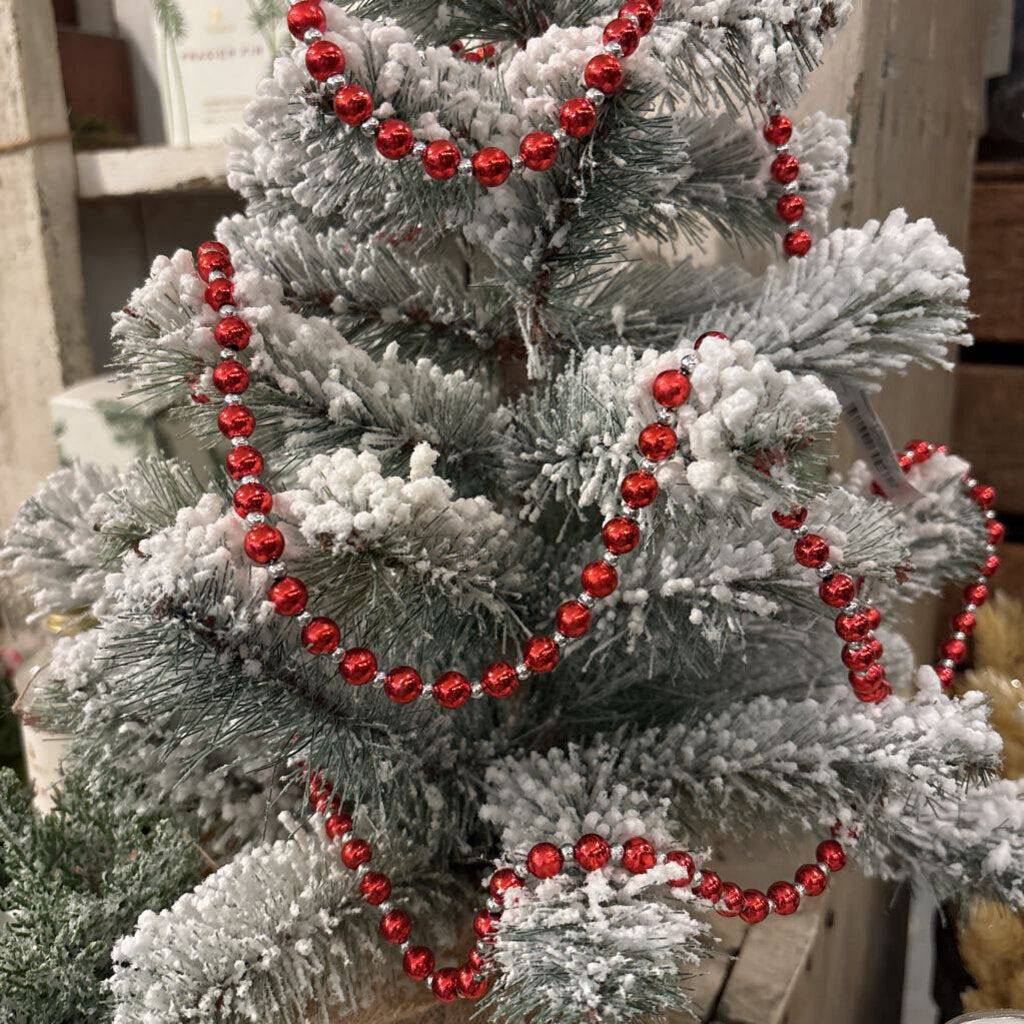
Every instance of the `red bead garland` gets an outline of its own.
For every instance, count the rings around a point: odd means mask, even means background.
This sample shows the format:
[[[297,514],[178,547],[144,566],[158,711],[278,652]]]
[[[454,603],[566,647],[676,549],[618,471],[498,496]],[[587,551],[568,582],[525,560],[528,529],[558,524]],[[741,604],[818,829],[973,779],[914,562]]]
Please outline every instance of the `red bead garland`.
[[[783,250],[788,257],[803,257],[810,251],[813,241],[810,232],[798,225],[805,212],[806,200],[798,193],[799,161],[788,149],[793,131],[793,121],[781,114],[779,104],[774,101],[770,106],[772,113],[764,125],[763,134],[766,141],[775,148],[776,154],[769,168],[770,177],[785,190],[776,202],[776,214],[788,227],[783,239]]]

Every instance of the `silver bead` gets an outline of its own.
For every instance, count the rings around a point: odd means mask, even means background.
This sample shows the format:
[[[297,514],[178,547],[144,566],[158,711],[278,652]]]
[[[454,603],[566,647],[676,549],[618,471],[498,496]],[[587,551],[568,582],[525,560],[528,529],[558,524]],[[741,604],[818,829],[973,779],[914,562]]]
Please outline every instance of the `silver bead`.
[[[680,371],[688,375],[695,369],[700,359],[694,351],[683,355],[680,360]]]
[[[492,898],[489,898],[486,903],[486,908],[492,913],[500,914],[503,909],[503,904]]]
[[[512,158],[512,165],[513,171],[517,172],[522,170],[524,166],[524,163],[521,156],[517,155]]]
[[[398,945],[399,950],[404,954],[411,946],[411,942],[407,940]]]
[[[287,575],[287,569],[285,563],[281,562],[276,562],[268,564],[267,569],[272,578],[279,579]]]
[[[793,232],[800,229],[802,225],[800,220],[796,220],[796,221],[788,223],[786,229],[787,233]]]
[[[640,459],[638,464],[641,469],[647,472],[653,471],[656,467],[657,463],[645,457]]]
[[[388,913],[393,909],[393,905],[390,901],[386,900],[379,904],[377,908],[379,912],[383,915]]]
[[[458,167],[458,174],[464,177],[471,177],[473,174],[473,164],[471,159],[467,158],[464,158],[460,160]]]
[[[246,522],[250,525],[257,525],[266,522],[266,517],[263,513],[254,512],[246,515]]]
[[[567,863],[574,860],[575,849],[573,845],[567,843],[560,846],[560,851],[564,859]]]
[[[822,566],[818,567],[817,572],[820,578],[826,579],[835,574],[835,568],[830,562],[826,561]]]
[[[372,116],[360,125],[360,129],[367,137],[374,137],[376,134],[380,124],[379,120],[375,117]]]
[[[972,613],[976,612],[978,606],[974,603],[968,602],[970,603],[965,604],[963,609],[965,612]]]
[[[258,476],[248,475],[241,478],[239,482],[242,484],[250,484],[259,483],[260,481]]]
[[[609,565],[614,567],[619,563],[619,556],[614,553],[606,551],[604,555],[602,556],[604,561]]]
[[[324,84],[326,89],[333,93],[345,85],[346,80],[344,76],[340,74],[336,74],[328,77]]]
[[[624,52],[620,43],[616,41],[608,41],[603,44],[603,48],[606,54],[607,53],[620,58]]]
[[[624,848],[622,844],[615,844],[610,847],[610,857],[612,862],[620,862],[624,853]]]
[[[794,536],[798,537],[802,537],[808,534],[810,529],[805,525],[800,525],[792,530],[791,532]]]
[[[593,608],[596,603],[596,599],[588,593],[585,592],[580,594],[577,600],[580,604],[589,609]]]
[[[531,675],[531,671],[525,663],[521,662],[515,666],[516,675],[520,681],[524,681]]]
[[[220,350],[220,357],[223,359],[235,359],[238,354],[235,350],[231,349],[224,348]]]
[[[768,897],[767,900],[769,911],[770,914],[776,912],[776,904],[774,900],[770,897]]]
[[[232,304],[226,304],[221,306],[218,312],[221,317],[233,316],[237,314],[237,307]]]
[[[475,945],[477,952],[485,955],[491,951],[491,944],[482,940],[478,940]]]
[[[802,899],[806,894],[806,889],[804,885],[799,882],[795,882],[794,887]]]
[[[313,615],[308,611],[304,611],[294,617],[297,625],[304,626],[312,621]]]
[[[569,638],[557,630],[553,635],[553,639],[557,647],[562,651],[569,643],[571,638]]]
[[[694,876],[691,880],[691,887],[695,889],[699,887],[701,882],[703,878],[703,872],[698,868],[695,872]]]
[[[988,585],[988,579],[985,575],[979,574],[975,580],[976,583],[982,585]]]
[[[414,157],[421,158],[426,148],[426,143],[419,141],[414,144],[411,152]]]
[[[240,395],[236,394],[229,394],[224,396],[224,401],[226,405],[231,405],[242,404],[242,399]]]
[[[675,418],[675,414],[673,410],[663,407],[659,407],[657,414],[657,418],[660,423],[664,424],[668,424]]]
[[[311,28],[306,30],[303,36],[303,41],[308,45],[323,39],[323,34],[319,29]]]
[[[975,487],[978,483],[977,479],[972,477],[967,477],[963,482],[964,488],[969,491]]]
[[[475,682],[471,684],[471,699],[480,699],[485,696],[485,691],[481,682]]]
[[[423,979],[425,987],[429,989],[432,988],[432,983],[434,978],[434,974],[432,972]]]
[[[822,872],[823,872],[827,879],[831,872],[829,866],[825,863],[820,861],[816,864]]]
[[[789,147],[788,143],[783,143],[775,146],[775,152],[778,154],[784,154],[789,151]]]
[[[841,609],[844,614],[851,615],[858,611],[862,605],[855,599],[846,605]]]
[[[209,273],[209,281],[213,281],[226,279],[226,274],[221,270],[215,270]]]
[[[249,439],[245,437],[233,437],[230,442],[233,447],[239,447],[248,445]]]
[[[962,631],[955,631],[952,635],[952,639],[959,641],[965,641],[967,638],[967,634]]]
[[[799,191],[800,185],[799,180],[794,181],[786,184],[783,188],[783,193],[791,195],[795,194]]]
[[[372,679],[371,683],[375,685],[382,685],[385,683],[387,676],[383,671],[378,671]]]
[[[985,545],[985,552],[990,555],[996,553],[997,549],[996,545],[990,543]]]
[[[988,520],[996,520],[996,511],[991,509],[985,511],[985,518]]]
[[[599,89],[590,88],[586,90],[585,96],[595,106],[600,106],[605,102],[606,98],[605,94]]]
[[[559,144],[560,146],[569,141],[570,137],[563,129],[559,127],[552,132],[553,135]]]
[[[940,660],[940,665],[945,668],[951,669],[955,669],[955,663],[952,659],[944,658]]]

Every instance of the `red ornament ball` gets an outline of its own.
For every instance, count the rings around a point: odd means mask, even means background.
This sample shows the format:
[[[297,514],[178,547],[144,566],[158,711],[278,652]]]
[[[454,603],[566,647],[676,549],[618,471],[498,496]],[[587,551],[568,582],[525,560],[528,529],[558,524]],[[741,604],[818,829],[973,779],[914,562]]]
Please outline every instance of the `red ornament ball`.
[[[480,973],[485,970],[487,966],[487,961],[474,946],[467,955],[467,963]]]
[[[730,341],[729,337],[724,333],[717,331],[709,331],[701,334],[695,341],[693,346],[695,351],[699,350],[705,341],[711,339],[721,340],[727,343]]]
[[[637,25],[627,19],[619,17],[608,23],[604,30],[603,39],[604,44],[618,44],[622,52],[622,56],[627,57],[635,53],[640,41],[640,33]]]
[[[386,941],[392,944],[399,945],[407,940],[412,931],[412,920],[406,912],[400,909],[391,909],[381,917],[379,928],[380,935]]]
[[[559,150],[558,140],[551,133],[540,131],[529,133],[523,139],[520,146],[520,157],[527,168],[538,172],[548,170],[555,163]]]
[[[824,865],[833,872],[841,870],[845,865],[847,860],[846,854],[841,844],[833,839],[827,839],[818,844],[815,855],[818,862]]]
[[[719,915],[729,918],[738,916],[742,910],[743,902],[743,891],[736,883],[723,881],[721,895],[715,909]]]
[[[863,644],[855,648],[849,644],[845,644],[841,655],[844,666],[853,671],[863,671],[877,659],[871,646]]]
[[[390,896],[392,889],[391,881],[387,875],[379,872],[369,872],[360,880],[360,892],[364,900],[370,905],[378,906],[386,901]]]
[[[988,596],[988,589],[986,585],[977,583],[966,586],[963,592],[963,597],[966,603],[973,604],[977,606],[984,604]]]
[[[447,709],[455,709],[461,706],[469,700],[472,692],[471,685],[466,677],[457,671],[450,671],[441,675],[434,683],[431,690],[433,698],[441,706]]]
[[[489,188],[500,186],[507,180],[511,172],[512,164],[510,157],[502,149],[495,147],[487,147],[474,154],[472,158],[473,174],[477,181],[482,185]]]
[[[572,138],[584,138],[592,133],[596,124],[596,109],[590,101],[583,97],[576,97],[563,104],[560,113],[560,125],[563,131]]]
[[[614,94],[621,86],[624,74],[622,65],[618,58],[610,54],[600,54],[588,61],[584,73],[584,81],[589,88],[596,89],[607,95]]]
[[[499,902],[503,901],[505,893],[512,889],[523,887],[523,881],[513,868],[503,868],[498,870],[492,875],[489,885],[489,891],[492,898]]]
[[[989,520],[987,526],[988,542],[995,545],[1001,543],[1005,538],[1005,525],[996,520]]]
[[[835,624],[836,633],[844,640],[848,642],[855,642],[863,640],[870,631],[868,619],[862,610],[851,613],[841,613],[836,617]]]
[[[782,153],[775,157],[771,164],[770,171],[772,178],[780,184],[788,184],[798,179],[800,167],[799,162],[792,154]]]
[[[207,252],[213,251],[221,253],[226,256],[229,255],[229,251],[223,243],[215,240],[210,240],[199,244],[197,251],[197,256],[200,256]]]
[[[287,576],[274,583],[269,590],[268,597],[273,604],[277,613],[286,617],[291,617],[298,615],[304,611],[308,602],[308,589],[298,578]]]
[[[585,634],[590,627],[592,620],[592,614],[585,606],[576,601],[567,601],[560,606],[556,614],[556,626],[559,632],[570,638],[577,638]]]
[[[644,470],[639,470],[630,473],[624,478],[620,490],[621,495],[625,503],[631,508],[643,508],[651,504],[657,496],[659,488],[656,478],[649,472]]]
[[[958,663],[962,662],[965,657],[967,652],[966,643],[961,640],[951,638],[943,642],[940,649],[942,657]]]
[[[870,629],[877,629],[881,622],[881,613],[876,607],[870,606],[863,609],[865,615]]]
[[[258,476],[263,472],[264,462],[262,455],[257,449],[248,445],[241,445],[232,449],[226,456],[226,465],[229,473],[233,479],[238,480],[248,476]]]
[[[638,448],[645,457],[656,462],[663,461],[673,456],[678,444],[678,439],[674,430],[665,424],[653,423],[645,427],[640,433],[637,444]]]
[[[474,930],[477,936],[482,939],[486,939],[494,935],[498,929],[499,918],[486,911],[479,911],[474,918]]]
[[[230,438],[251,436],[255,428],[256,420],[250,409],[243,405],[228,405],[223,408],[218,416],[218,427],[224,436]]]
[[[643,874],[655,866],[657,859],[655,850],[652,843],[644,837],[632,837],[626,841],[623,847],[622,864],[631,874]]]
[[[369,862],[372,858],[372,847],[366,840],[359,838],[348,839],[342,846],[341,853],[341,860],[348,869],[355,870],[362,864]]]
[[[233,276],[234,269],[229,256],[225,251],[209,249],[200,253],[197,260],[197,267],[200,278],[205,282],[209,282],[212,273],[219,272],[229,278]]]
[[[382,122],[377,131],[375,142],[378,152],[388,160],[399,160],[410,153],[415,143],[414,136],[411,128],[406,122],[396,119],[389,119]]]
[[[634,519],[623,516],[611,519],[604,526],[602,532],[603,541],[610,552],[619,555],[633,551],[638,545],[640,538],[640,528]]]
[[[751,924],[760,923],[766,919],[770,911],[770,907],[767,896],[758,889],[748,889],[743,891],[743,903],[740,915],[743,921]]]
[[[532,847],[527,857],[527,867],[531,874],[540,879],[550,878],[560,873],[564,865],[564,858],[558,847],[551,843],[544,842],[537,844]]]
[[[304,626],[301,633],[301,641],[308,652],[317,656],[331,653],[338,648],[340,641],[340,629],[337,623],[326,617],[315,617]]]
[[[531,671],[539,673],[546,673],[555,668],[559,661],[560,651],[552,638],[545,636],[535,636],[528,639],[524,647],[524,662]]]
[[[346,63],[344,54],[340,47],[334,43],[327,40],[319,40],[312,43],[307,49],[305,59],[307,70],[314,79],[320,82],[325,82],[331,76],[343,73]]]
[[[352,830],[353,824],[351,817],[343,813],[333,813],[326,820],[324,826],[325,833],[328,839],[332,841],[344,835]]]
[[[415,701],[423,691],[423,683],[420,674],[413,668],[409,666],[400,666],[387,673],[383,688],[386,694],[393,702],[403,705]]]
[[[986,510],[990,509],[994,506],[996,498],[996,492],[993,486],[982,484],[978,484],[971,488],[970,494],[973,500],[982,508]]]
[[[652,394],[657,403],[667,408],[676,408],[680,406],[686,401],[691,389],[690,378],[679,370],[669,369],[658,374],[652,385]]]
[[[489,696],[500,699],[508,698],[518,688],[519,680],[514,667],[506,662],[496,662],[491,664],[484,670],[481,681],[484,690]]]
[[[305,0],[305,2],[293,3],[287,15],[288,28],[292,35],[301,40],[311,28],[323,32],[326,28],[326,18],[318,0]]]
[[[272,508],[273,500],[271,493],[266,487],[257,483],[248,483],[240,486],[235,492],[233,498],[233,503],[236,513],[243,518],[252,513],[268,514]]]
[[[373,109],[373,101],[371,95],[362,85],[347,85],[338,90],[335,95],[334,104],[335,113],[340,120],[347,125],[354,126],[360,125],[372,115]]]
[[[212,377],[215,388],[223,394],[239,394],[245,391],[249,385],[249,373],[245,366],[234,360],[223,361],[215,367]]]
[[[377,661],[373,653],[365,648],[353,648],[346,651],[339,663],[339,672],[347,684],[358,686],[365,685],[371,682],[377,674],[378,666]]]
[[[603,561],[596,561],[585,566],[581,574],[582,587],[587,594],[597,598],[607,597],[616,589],[618,582],[618,573],[614,567]]]
[[[955,616],[952,621],[953,628],[958,631],[963,632],[969,635],[972,634],[976,626],[976,617],[974,613],[963,611]]]
[[[469,999],[479,999],[485,994],[488,988],[488,982],[486,978],[480,975],[477,968],[468,963],[461,966],[458,970],[458,991],[460,996]]]
[[[457,146],[449,140],[438,140],[428,144],[423,153],[423,165],[426,172],[430,177],[436,180],[447,180],[455,176],[462,158],[461,153]]]
[[[594,834],[588,834],[581,837],[574,846],[574,858],[579,866],[584,870],[589,872],[597,870],[603,867],[609,862],[611,854],[609,844],[601,836]]]
[[[937,665],[934,670],[943,688],[947,688],[952,684],[955,673],[953,668],[941,665]]]
[[[234,302],[234,285],[229,279],[219,279],[209,283],[204,293],[204,302],[215,310],[219,310],[224,306]]]
[[[717,901],[721,894],[722,890],[722,880],[716,872],[710,870],[706,870],[701,872],[701,878],[699,882],[692,890],[696,895],[713,903]]]
[[[641,35],[647,35],[652,28],[655,16],[654,7],[646,0],[629,0],[619,9],[619,17],[628,20],[635,20]]]
[[[772,518],[777,525],[784,529],[791,530],[799,528],[805,521],[809,512],[806,507],[798,506],[792,506],[788,512],[776,511],[772,512]]]
[[[690,853],[678,850],[671,850],[666,855],[666,861],[680,866],[682,873],[676,878],[668,882],[669,887],[680,888],[687,887],[692,881],[695,875],[696,867],[693,859]]]
[[[795,874],[795,882],[803,886],[806,895],[813,896],[820,895],[827,886],[827,877],[824,871],[816,864],[805,864],[798,869]]]
[[[830,607],[838,608],[845,607],[856,597],[857,587],[853,578],[844,573],[836,573],[819,583],[819,594],[823,602]]]
[[[818,535],[812,533],[808,533],[798,539],[794,546],[794,557],[800,565],[811,568],[818,568],[826,563],[829,557],[829,547],[826,541]]]
[[[284,536],[274,527],[267,524],[259,524],[248,531],[244,539],[244,549],[249,558],[257,564],[267,564],[280,558],[285,548]]]
[[[445,967],[436,971],[433,976],[431,987],[436,999],[441,1002],[453,1002],[458,998],[459,986],[459,974],[458,969],[451,967]]]
[[[792,257],[801,257],[805,256],[812,246],[812,237],[808,231],[804,229],[790,230],[784,237],[783,242],[783,247],[786,254]]]
[[[244,350],[248,345],[253,331],[246,321],[235,315],[230,315],[220,320],[214,330],[215,341],[222,347],[238,350]]]
[[[804,214],[806,205],[803,196],[794,193],[781,196],[777,201],[776,209],[780,219],[787,223],[793,223],[800,220]]]
[[[787,881],[778,881],[770,885],[767,891],[767,896],[775,904],[775,912],[782,916],[787,916],[793,913],[798,909],[800,902],[800,893],[793,884]]]
[[[775,115],[768,120],[763,129],[764,138],[771,144],[777,146],[787,145],[791,137],[793,128],[792,120],[782,115]]]
[[[403,970],[410,979],[421,981],[425,979],[433,972],[435,963],[435,956],[429,947],[421,946],[412,946],[406,950],[403,956]]]
[[[997,555],[993,554],[988,556],[983,564],[979,568],[979,573],[987,577],[994,575],[997,572],[1000,565],[1000,560]]]

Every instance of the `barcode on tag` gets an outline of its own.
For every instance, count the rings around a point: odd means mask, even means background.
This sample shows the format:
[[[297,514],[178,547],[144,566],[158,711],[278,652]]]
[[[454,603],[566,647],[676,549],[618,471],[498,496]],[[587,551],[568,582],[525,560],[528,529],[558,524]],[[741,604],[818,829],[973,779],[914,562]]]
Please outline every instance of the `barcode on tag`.
[[[902,470],[883,424],[863,391],[842,384],[833,384],[842,405],[845,418],[860,444],[876,480],[888,499],[897,504],[907,504],[922,496],[911,484]]]

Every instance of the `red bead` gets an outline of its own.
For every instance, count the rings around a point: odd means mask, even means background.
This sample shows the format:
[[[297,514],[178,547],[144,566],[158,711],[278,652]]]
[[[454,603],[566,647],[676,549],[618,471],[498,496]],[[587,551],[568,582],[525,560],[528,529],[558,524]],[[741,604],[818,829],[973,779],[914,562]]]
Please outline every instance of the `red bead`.
[[[212,240],[201,243],[198,247],[197,252],[197,258],[207,252],[213,251],[221,253],[226,256],[229,255],[229,249],[222,243],[215,240]]]
[[[604,30],[603,39],[605,44],[617,43],[621,49],[623,57],[628,57],[636,51],[640,41],[640,33],[638,27],[624,18],[617,18],[608,23]]]
[[[197,386],[194,382],[190,388],[190,398],[193,403],[199,405],[205,405],[210,403],[210,399],[209,396],[203,394],[198,390]]]
[[[646,470],[638,470],[630,473],[624,478],[620,490],[624,502],[631,508],[642,508],[651,504],[657,496],[659,487],[656,478]]]
[[[868,665],[863,671],[851,671],[848,675],[850,683],[858,693],[873,691],[885,677],[885,669],[876,662]]]
[[[244,548],[246,553],[251,560],[259,564],[267,564],[280,558],[285,548],[284,536],[276,528],[266,524],[260,524],[249,530],[244,539]]]
[[[449,140],[438,140],[428,144],[423,153],[423,163],[426,173],[436,180],[447,180],[455,176],[462,158],[461,153],[457,146]]]
[[[925,462],[931,457],[932,451],[927,441],[915,440],[908,441],[906,448],[911,454],[913,463],[918,464]]]
[[[336,796],[331,798],[329,794],[325,793],[318,798],[315,803],[315,808],[318,814],[323,815],[339,811],[341,806],[341,798]]]
[[[770,168],[771,175],[774,180],[782,184],[787,184],[796,180],[799,175],[800,165],[796,157],[788,153],[782,153],[775,157]]]
[[[711,339],[721,340],[726,342],[730,341],[729,337],[724,333],[717,331],[709,331],[701,334],[695,341],[693,346],[695,351],[699,350],[705,341]]]
[[[520,157],[527,168],[538,172],[548,170],[556,161],[559,150],[558,140],[549,132],[538,131],[529,134],[523,138],[520,147]]]
[[[623,849],[622,864],[631,874],[640,874],[648,871],[655,866],[657,859],[653,845],[645,837],[632,837],[625,842]]]
[[[434,971],[435,957],[430,948],[423,946],[412,946],[403,954],[403,970],[408,977],[414,980],[422,981]]]
[[[561,605],[556,614],[556,626],[559,632],[570,638],[577,638],[585,634],[590,627],[592,620],[592,614],[585,606],[575,601],[568,601]]]
[[[877,629],[881,622],[881,613],[875,606],[870,606],[863,609],[865,615],[870,629]]]
[[[253,331],[246,321],[235,315],[231,315],[220,320],[214,330],[214,338],[221,347],[239,350],[244,350],[248,345]]]
[[[404,705],[415,701],[423,691],[423,684],[421,676],[414,668],[407,666],[400,666],[387,673],[383,688],[387,696],[395,703]]]
[[[255,428],[255,417],[249,408],[243,405],[228,405],[223,408],[218,416],[218,427],[224,436],[230,438],[251,436]]]
[[[841,870],[845,866],[847,859],[846,854],[841,844],[833,839],[827,839],[818,844],[815,855],[816,859],[819,863],[824,864],[833,872]]]
[[[940,650],[942,657],[953,661],[959,664],[965,658],[967,651],[965,642],[957,639],[948,639],[942,643]]]
[[[646,458],[656,462],[668,459],[675,452],[678,442],[677,435],[671,427],[660,423],[652,423],[645,427],[641,432],[638,439],[637,447]]]
[[[466,677],[458,672],[450,671],[443,674],[433,683],[431,691],[434,699],[441,706],[447,709],[455,709],[463,705],[471,696],[472,691],[471,685]]]
[[[245,391],[249,385],[249,375],[246,367],[234,360],[224,360],[213,370],[213,383],[217,390],[223,394],[239,394]]]
[[[898,456],[897,460],[900,467],[904,473],[908,473],[914,461],[913,456],[906,453],[902,453]]]
[[[487,966],[487,961],[476,948],[472,948],[467,955],[467,963],[477,971],[481,972],[485,970]]]
[[[770,885],[767,891],[767,896],[775,904],[775,912],[782,916],[790,915],[798,909],[800,902],[800,893],[793,884],[787,881],[778,881]]]
[[[323,32],[326,28],[326,18],[318,0],[306,0],[306,2],[293,3],[287,15],[288,28],[292,35],[301,40],[311,28]]]
[[[696,871],[696,867],[692,857],[687,851],[673,850],[666,853],[666,861],[679,865],[682,869],[682,873],[676,878],[667,882],[670,887],[678,888],[687,887],[692,881]]]
[[[983,564],[979,568],[979,573],[987,577],[994,575],[1000,566],[1000,558],[993,554],[988,556]]]
[[[836,617],[835,624],[836,633],[845,641],[854,642],[863,640],[870,630],[867,616],[861,611],[850,613],[841,613]]]
[[[535,636],[528,639],[524,647],[524,662],[530,670],[539,673],[545,673],[555,668],[559,661],[560,651],[552,638],[545,636]]]
[[[406,122],[396,119],[389,119],[382,122],[377,131],[375,142],[376,148],[381,155],[390,160],[398,160],[407,155],[413,148],[415,141],[411,127]]]
[[[540,879],[550,878],[560,873],[564,865],[564,858],[558,847],[551,843],[543,842],[532,847],[527,858],[527,867],[531,874]]]
[[[969,634],[973,633],[976,626],[976,616],[970,612],[962,611],[953,618],[952,625],[955,630]]]
[[[273,584],[268,593],[269,600],[274,604],[277,613],[286,617],[291,617],[298,615],[304,611],[308,602],[308,589],[302,581],[294,577],[286,576]]]
[[[620,88],[623,78],[623,70],[621,62],[612,54],[600,54],[589,60],[584,70],[584,81],[589,88],[596,89],[607,95],[613,94]]]
[[[610,552],[620,555],[630,552],[635,549],[640,539],[640,529],[635,520],[625,517],[616,517],[608,521],[603,528],[602,533],[603,541]]]
[[[477,181],[485,187],[497,187],[504,183],[508,178],[511,172],[512,164],[510,157],[502,150],[496,147],[487,147],[474,154],[472,158],[473,174]]]
[[[224,252],[217,250],[207,250],[198,256],[197,265],[200,278],[205,282],[209,282],[212,274],[219,271],[229,278],[233,276],[234,269],[229,256]]]
[[[335,113],[340,120],[347,125],[354,126],[360,125],[372,115],[373,109],[373,100],[368,91],[362,85],[347,85],[338,90],[335,95],[334,104]]]
[[[388,875],[378,872],[369,872],[360,880],[360,892],[364,900],[371,905],[378,906],[388,899],[392,890],[392,885]]]
[[[799,528],[805,521],[809,512],[806,507],[798,506],[792,506],[788,512],[776,511],[772,512],[772,518],[777,525],[784,529],[791,530]]]
[[[829,557],[830,549],[826,541],[818,535],[810,533],[798,538],[794,546],[794,557],[800,565],[811,568],[817,568],[825,564]]]
[[[875,636],[867,636],[863,642],[863,646],[870,650],[875,660],[879,660],[882,656],[884,649],[883,645]]]
[[[479,975],[477,969],[468,963],[458,968],[458,992],[463,998],[472,999],[479,999],[485,994],[488,988],[488,982],[486,978]]]
[[[334,43],[327,40],[319,40],[314,42],[307,48],[305,60],[307,69],[312,77],[319,82],[324,82],[331,76],[343,73],[346,63],[344,54],[340,47]]]
[[[391,909],[381,917],[379,928],[380,935],[386,941],[395,945],[399,945],[407,940],[412,930],[412,920],[406,912],[400,909]]]
[[[513,868],[503,868],[498,870],[492,875],[489,885],[489,891],[492,898],[498,902],[502,902],[505,894],[509,890],[523,887],[523,881]]]
[[[870,645],[865,643],[856,648],[844,644],[841,657],[844,664],[849,670],[862,671],[874,662],[876,658]]]
[[[987,510],[992,508],[995,504],[996,494],[994,487],[983,484],[979,484],[971,488],[970,494],[973,500],[982,508]]]
[[[609,844],[601,836],[594,834],[588,834],[581,837],[574,846],[574,858],[579,866],[584,870],[589,872],[597,870],[603,867],[609,862],[611,854]]]
[[[746,922],[752,924],[760,923],[766,919],[770,911],[770,907],[767,896],[758,889],[748,889],[743,891],[743,904],[740,914],[741,919]]]
[[[353,824],[351,817],[343,813],[334,813],[327,818],[324,824],[325,833],[328,839],[332,841],[344,835],[352,830]]]
[[[348,869],[355,870],[361,865],[368,862],[372,859],[372,847],[366,840],[359,838],[353,838],[343,843],[341,851],[341,860]]]
[[[301,633],[301,641],[309,653],[317,656],[331,653],[339,647],[341,633],[338,624],[328,617],[315,617],[304,626]]]
[[[233,503],[236,513],[243,518],[252,513],[260,513],[265,515],[270,512],[273,502],[271,492],[261,484],[250,483],[241,485],[235,492],[233,498]]]
[[[657,403],[667,408],[676,408],[680,406],[686,401],[691,389],[690,378],[679,370],[668,369],[658,374],[652,385],[652,394]]]
[[[458,997],[458,969],[451,967],[445,967],[434,972],[431,987],[436,999],[441,1002],[454,1002]]]
[[[376,674],[378,668],[377,661],[373,653],[365,648],[353,648],[345,652],[339,663],[339,671],[341,675],[348,684],[358,686],[365,685],[372,681]]]
[[[646,0],[629,0],[619,9],[619,17],[625,19],[634,18],[638,23],[639,32],[643,35],[648,34],[653,24],[655,13],[653,6]]]
[[[775,115],[768,120],[763,129],[764,138],[772,145],[779,146],[787,144],[791,138],[793,127],[792,122],[789,118],[782,115]]]
[[[953,668],[947,666],[939,665],[935,667],[935,671],[943,688],[948,688],[952,684],[955,673]]]
[[[855,598],[857,591],[856,584],[852,577],[844,573],[836,573],[819,583],[819,594],[823,602],[830,607],[839,608],[846,606]]]
[[[796,194],[786,194],[778,198],[776,209],[780,219],[787,223],[793,223],[800,220],[804,214],[806,205],[803,196]]]
[[[785,253],[789,256],[801,257],[805,256],[812,246],[812,237],[808,231],[804,229],[790,230],[784,237],[783,242],[783,246]]]
[[[224,306],[234,302],[234,286],[231,280],[225,279],[219,279],[209,283],[204,293],[204,302],[214,310],[219,310]]]
[[[820,895],[827,886],[827,877],[824,871],[816,864],[806,864],[797,869],[795,876],[795,882],[803,886],[806,895],[813,896]]]
[[[734,882],[723,882],[721,895],[715,908],[717,913],[724,917],[730,918],[738,916],[742,909],[743,903],[743,890]]]
[[[584,591],[594,597],[601,598],[608,596],[616,589],[618,582],[618,573],[614,567],[603,561],[599,561],[588,564],[581,573],[581,580]]]
[[[583,138],[591,134],[596,124],[596,109],[590,101],[582,97],[576,97],[565,102],[560,111],[560,126],[571,138]]]
[[[496,933],[498,928],[499,918],[486,911],[479,911],[474,918],[474,930],[477,936],[482,939],[486,939],[492,936]]]
[[[248,445],[242,445],[233,448],[226,456],[226,465],[229,473],[236,481],[248,476],[258,476],[263,472],[264,462],[262,455],[257,449]]]
[[[987,524],[988,542],[992,544],[999,544],[1005,539],[1005,525],[996,520],[989,520]]]
[[[722,890],[722,880],[716,872],[709,870],[704,870],[701,874],[701,878],[699,884],[693,888],[693,892],[701,898],[705,899],[713,903],[717,901],[721,894]]]
[[[966,586],[963,592],[964,602],[978,606],[984,604],[988,596],[988,589],[986,585],[977,583]]]
[[[509,697],[518,687],[519,680],[514,667],[506,662],[496,662],[491,664],[484,670],[481,681],[484,691],[490,696],[501,699]]]

